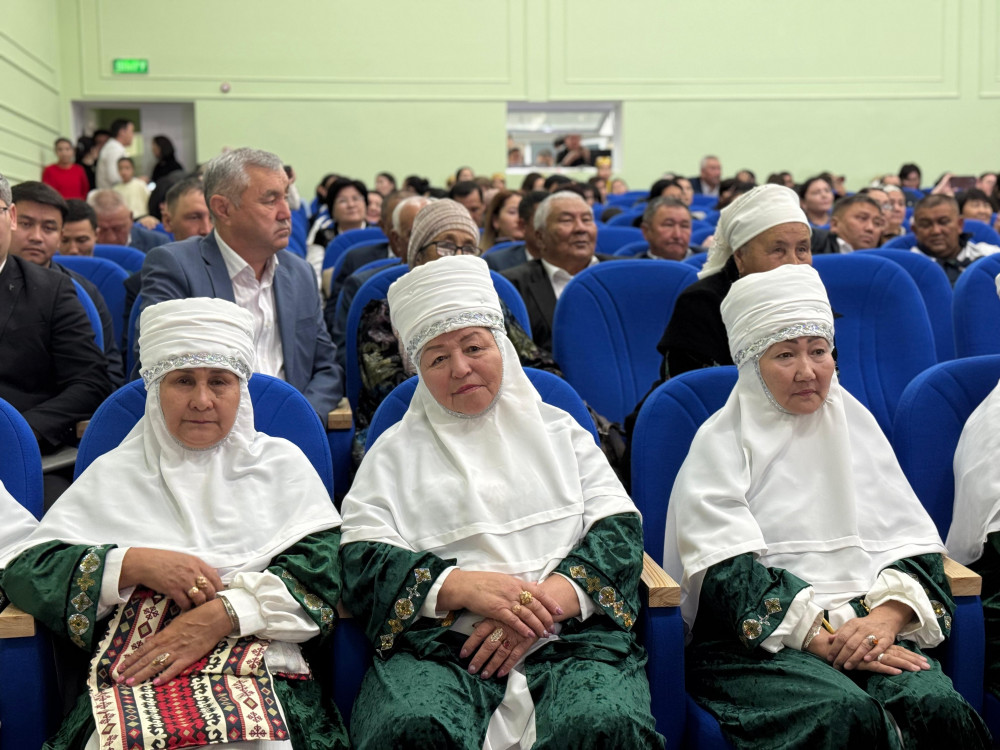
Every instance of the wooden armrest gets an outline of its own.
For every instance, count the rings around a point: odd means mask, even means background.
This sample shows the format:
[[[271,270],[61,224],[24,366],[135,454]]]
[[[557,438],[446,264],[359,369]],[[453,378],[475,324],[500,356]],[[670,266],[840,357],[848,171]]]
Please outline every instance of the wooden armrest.
[[[654,607],[668,607],[680,605],[680,586],[644,551],[641,579],[648,589],[648,601],[647,606]]]
[[[949,582],[953,596],[977,596],[981,594],[982,578],[978,574],[949,557],[943,555],[944,570]]]
[[[340,401],[335,409],[328,413],[327,430],[345,430],[350,429],[353,423],[352,411],[349,402],[345,396]]]
[[[89,425],[90,420],[84,420],[76,424],[76,436],[78,440],[82,438],[86,429]]]
[[[35,622],[33,617],[11,603],[0,614],[0,639],[28,637],[35,635]]]
[[[332,291],[333,271],[333,267],[329,267],[321,271],[321,288],[324,298],[327,299],[331,296]]]

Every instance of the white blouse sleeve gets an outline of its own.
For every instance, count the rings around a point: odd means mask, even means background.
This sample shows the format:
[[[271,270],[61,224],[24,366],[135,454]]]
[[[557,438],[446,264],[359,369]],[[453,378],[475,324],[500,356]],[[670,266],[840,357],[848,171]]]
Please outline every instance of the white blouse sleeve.
[[[131,548],[127,547],[117,547],[107,551],[101,584],[101,589],[97,611],[97,620],[102,619],[112,612],[116,607],[127,602],[136,587],[130,587],[123,591],[118,590],[122,565],[125,554]]]
[[[778,627],[760,644],[762,648],[772,653],[776,653],[786,647],[802,651],[802,645],[810,629],[824,610],[813,601],[814,589],[810,586],[799,591],[790,604],[786,613]]]
[[[880,573],[875,583],[864,599],[870,610],[889,601],[897,601],[909,606],[916,616],[899,632],[897,638],[914,641],[921,648],[929,648],[939,645],[944,639],[935,611],[934,603],[930,601],[921,584],[914,578],[896,569],[888,568]]]
[[[319,634],[319,628],[295,599],[279,577],[268,571],[239,573],[234,577],[227,590],[218,594],[225,597],[233,607],[239,619],[241,636],[252,635],[271,640],[301,643]]]

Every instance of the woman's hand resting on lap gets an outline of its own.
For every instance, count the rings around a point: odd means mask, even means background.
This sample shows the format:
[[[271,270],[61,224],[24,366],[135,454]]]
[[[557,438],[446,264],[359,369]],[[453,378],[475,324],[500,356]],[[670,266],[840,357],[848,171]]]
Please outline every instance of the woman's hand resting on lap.
[[[138,585],[142,585],[152,590],[170,597],[184,611],[215,599],[216,593],[225,588],[216,570],[195,556],[178,552],[139,547],[132,547],[124,554],[118,587],[125,589]],[[209,585],[200,585],[206,580]]]
[[[488,618],[478,624],[473,633],[464,645],[460,655],[463,659],[475,651],[468,668],[470,674],[479,673],[484,680],[492,676],[502,678],[513,668],[524,654],[538,639],[537,635],[524,636],[516,632],[512,632],[497,620]],[[492,641],[490,636],[499,628],[503,631],[502,637]]]
[[[495,620],[501,625],[525,638],[533,636],[544,637],[550,633],[554,623],[553,615],[562,615],[563,611],[555,599],[538,584],[526,582],[508,574],[454,570],[447,577],[439,592],[437,606],[438,610],[456,610],[465,609],[483,617]],[[523,590],[533,594],[530,604],[521,605],[519,596]]]

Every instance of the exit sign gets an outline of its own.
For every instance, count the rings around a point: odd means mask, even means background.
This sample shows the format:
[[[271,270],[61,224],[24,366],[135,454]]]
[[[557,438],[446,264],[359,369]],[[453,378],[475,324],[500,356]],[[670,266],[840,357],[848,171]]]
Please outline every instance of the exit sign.
[[[113,59],[113,74],[148,74],[148,59],[132,58]]]

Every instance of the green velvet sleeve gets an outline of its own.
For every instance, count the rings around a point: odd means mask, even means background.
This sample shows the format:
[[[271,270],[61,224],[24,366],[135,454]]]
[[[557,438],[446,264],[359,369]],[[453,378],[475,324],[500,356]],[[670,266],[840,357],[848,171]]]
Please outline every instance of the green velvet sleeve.
[[[563,574],[585,589],[597,605],[618,625],[629,631],[636,621],[640,606],[638,593],[643,561],[641,518],[637,513],[623,513],[601,519],[595,523],[581,541],[556,568],[556,572]]]
[[[339,558],[340,532],[339,528],[310,534],[274,558],[267,570],[281,578],[291,594],[320,629],[320,638],[326,638],[333,632],[336,622],[336,606],[341,594],[341,582]]]
[[[944,569],[943,556],[937,552],[898,560],[887,568],[898,570],[914,578],[923,588],[928,597],[942,632],[947,638],[950,634],[955,606]]]
[[[410,629],[419,618],[415,616],[433,583],[445,569],[456,564],[456,560],[444,560],[429,552],[412,552],[389,544],[373,542],[354,542],[341,547],[340,554],[344,585],[343,596],[344,605],[357,620],[381,657],[388,657],[398,637]]]
[[[757,647],[778,627],[795,596],[810,584],[781,568],[769,568],[756,561],[752,553],[744,553],[716,564],[706,570],[701,587],[696,632],[700,632],[700,636],[731,638],[734,632],[748,650]]]
[[[26,550],[11,562],[3,573],[2,584],[12,602],[56,633],[65,634],[74,644],[89,653],[95,646],[95,639],[104,633],[96,633],[97,611],[106,556],[116,545],[69,545],[56,541],[38,544]]]

